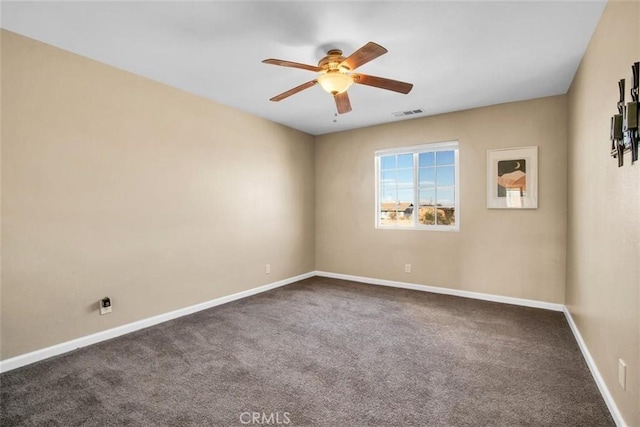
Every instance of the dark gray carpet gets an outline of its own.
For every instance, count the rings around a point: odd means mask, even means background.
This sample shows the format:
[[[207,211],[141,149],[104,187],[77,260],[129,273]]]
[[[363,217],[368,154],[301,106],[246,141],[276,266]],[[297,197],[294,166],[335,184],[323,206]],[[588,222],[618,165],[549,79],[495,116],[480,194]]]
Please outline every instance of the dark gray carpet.
[[[322,426],[604,426],[614,425],[564,318],[561,313],[317,277],[188,316],[1,375],[1,425],[99,426],[110,425],[153,426],[218,426],[273,425]],[[252,425],[250,412],[265,413]]]

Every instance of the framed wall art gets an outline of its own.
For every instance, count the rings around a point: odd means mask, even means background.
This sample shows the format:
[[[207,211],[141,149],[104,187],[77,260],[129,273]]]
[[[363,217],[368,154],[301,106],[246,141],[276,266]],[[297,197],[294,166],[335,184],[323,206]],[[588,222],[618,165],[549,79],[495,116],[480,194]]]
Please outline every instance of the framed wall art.
[[[536,209],[538,205],[538,177],[537,146],[504,149],[487,150],[487,208],[494,209]]]

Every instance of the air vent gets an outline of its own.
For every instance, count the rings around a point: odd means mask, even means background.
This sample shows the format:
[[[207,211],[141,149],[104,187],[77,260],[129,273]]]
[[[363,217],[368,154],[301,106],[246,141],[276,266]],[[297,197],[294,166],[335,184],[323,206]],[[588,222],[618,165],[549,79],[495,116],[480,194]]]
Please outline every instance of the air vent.
[[[401,111],[392,113],[393,116],[398,117],[410,116],[413,115],[425,113],[423,109],[415,109],[413,110]]]

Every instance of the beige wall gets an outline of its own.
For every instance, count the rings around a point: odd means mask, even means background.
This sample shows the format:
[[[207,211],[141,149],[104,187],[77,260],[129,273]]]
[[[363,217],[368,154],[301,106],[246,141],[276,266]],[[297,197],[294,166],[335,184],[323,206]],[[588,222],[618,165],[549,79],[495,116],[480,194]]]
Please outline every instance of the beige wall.
[[[145,318],[314,270],[314,137],[2,30],[2,278],[2,359]],[[97,301],[108,294],[114,303],[113,314],[98,316]],[[265,276],[265,264],[270,262],[272,273]]]
[[[608,154],[609,117],[614,113],[619,77],[631,81],[630,64],[640,59],[639,2],[609,3],[568,95],[477,109],[317,137],[304,134],[2,30],[1,168],[2,190],[2,273],[0,277],[1,359],[309,271],[314,269],[560,303],[566,302],[608,386],[629,425],[639,425],[640,262],[640,164],[618,168]],[[460,141],[460,232],[375,230],[373,153],[376,149],[456,139]],[[486,149],[539,145],[539,210],[486,210]],[[628,391],[617,386],[617,358],[628,364]],[[98,316],[97,300],[106,295],[113,297],[114,314]],[[412,274],[403,273],[404,263],[414,264]],[[264,263],[271,263],[272,274],[264,275]]]
[[[559,303],[564,303],[566,223],[566,149],[567,113],[565,95],[459,112],[316,137],[316,266],[317,270],[408,282]],[[460,232],[390,230],[375,230],[374,153],[377,149],[459,139],[460,167]],[[535,210],[490,210],[486,208],[486,150],[491,149],[539,145],[539,208]],[[412,274],[404,273],[404,263],[412,263]]]
[[[2,126],[3,119],[2,112],[2,104],[1,100],[2,88],[2,55],[0,50],[0,361],[2,358],[2,338],[1,340],[2,325],[2,254],[2,187]],[[0,46],[1,48],[2,38],[4,33],[0,29]]]
[[[618,90],[617,85],[618,79],[625,78],[627,85],[626,101],[630,101],[629,90],[632,82],[631,65],[640,59],[640,2],[614,2],[607,5],[569,92],[569,120],[568,237],[567,285],[566,303],[604,379],[627,423],[631,426],[640,426],[638,382],[640,363],[639,343],[640,327],[640,162],[630,165],[630,153],[625,156],[625,167],[617,168],[617,161],[609,156],[609,129],[610,117],[617,112]],[[622,358],[628,365],[628,386],[626,392],[618,384],[618,358]]]

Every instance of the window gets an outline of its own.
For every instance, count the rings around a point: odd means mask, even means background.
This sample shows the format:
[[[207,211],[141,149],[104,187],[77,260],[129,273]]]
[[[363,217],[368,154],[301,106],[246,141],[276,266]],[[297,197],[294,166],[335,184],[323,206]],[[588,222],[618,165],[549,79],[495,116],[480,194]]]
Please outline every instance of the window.
[[[459,230],[458,142],[454,141],[375,151],[376,175],[376,228],[443,230]]]

